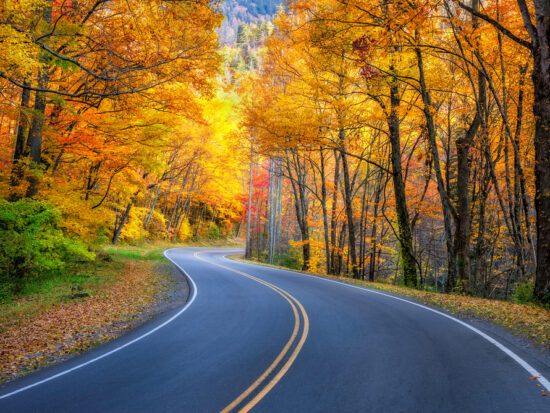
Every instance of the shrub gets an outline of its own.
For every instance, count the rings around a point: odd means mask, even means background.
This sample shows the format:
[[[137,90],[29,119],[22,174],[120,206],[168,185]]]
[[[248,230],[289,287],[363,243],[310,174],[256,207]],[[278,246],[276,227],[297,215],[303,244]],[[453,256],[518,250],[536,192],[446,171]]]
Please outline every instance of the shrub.
[[[220,237],[220,229],[216,224],[212,223],[209,228],[208,231],[208,238],[211,240],[218,240]]]
[[[293,241],[290,241],[290,247],[287,251],[283,252],[276,258],[276,262],[280,265],[291,269],[300,270],[302,267],[303,259],[302,261],[301,245]]]
[[[0,282],[13,285],[16,290],[21,288],[23,280],[29,277],[36,277],[44,274],[63,270],[67,263],[94,259],[95,255],[87,250],[86,246],[80,242],[66,237],[60,229],[61,215],[58,210],[46,202],[24,199],[11,203],[0,199]]]
[[[514,297],[516,302],[523,304],[527,303],[533,300],[534,284],[532,280],[527,282],[517,284]]]

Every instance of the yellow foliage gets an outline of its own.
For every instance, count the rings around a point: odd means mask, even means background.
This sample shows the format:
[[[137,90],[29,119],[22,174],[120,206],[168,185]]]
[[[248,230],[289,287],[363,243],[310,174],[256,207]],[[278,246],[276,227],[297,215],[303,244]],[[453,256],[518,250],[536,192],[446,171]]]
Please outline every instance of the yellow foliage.
[[[143,226],[143,220],[147,212],[146,208],[139,207],[135,207],[131,209],[128,220],[123,229],[120,236],[120,240],[131,241],[136,241],[144,239],[147,233]]]
[[[166,228],[166,220],[163,214],[159,210],[154,210],[152,215],[150,219],[148,229],[147,227],[148,233],[148,238],[155,239],[159,239],[165,234]]]
[[[178,237],[178,241],[183,242],[189,240],[192,236],[193,235],[191,226],[188,220],[189,219],[184,219],[182,223],[181,222],[180,231]]]

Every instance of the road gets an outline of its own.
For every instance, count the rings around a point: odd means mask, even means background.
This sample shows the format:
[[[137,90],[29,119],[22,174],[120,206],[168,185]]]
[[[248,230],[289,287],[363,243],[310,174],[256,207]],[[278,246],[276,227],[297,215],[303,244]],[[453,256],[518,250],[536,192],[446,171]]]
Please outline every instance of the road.
[[[41,371],[9,384],[0,390],[0,412],[208,412],[231,411],[278,412],[546,412],[550,412],[550,397],[541,396],[550,376],[550,366],[511,341],[490,342],[491,338],[443,314],[413,303],[377,292],[298,273],[232,261],[223,257],[232,250],[214,249],[173,249],[166,255],[190,277],[192,290],[186,306],[163,315],[117,339],[61,364]],[[529,378],[534,368],[543,375],[538,380]]]

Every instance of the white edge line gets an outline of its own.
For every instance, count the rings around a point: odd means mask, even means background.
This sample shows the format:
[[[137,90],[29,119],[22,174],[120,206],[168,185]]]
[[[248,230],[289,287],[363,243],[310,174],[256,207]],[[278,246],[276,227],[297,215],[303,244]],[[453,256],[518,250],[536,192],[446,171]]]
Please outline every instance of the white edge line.
[[[88,361],[44,379],[11,392],[0,396],[0,400],[4,399],[55,379],[65,375],[88,365],[100,360],[113,354],[135,343],[152,334],[173,321],[189,308],[197,296],[197,288],[195,283],[193,280],[184,269],[167,255],[167,252],[175,249],[170,249],[163,252],[164,256],[171,262],[185,275],[192,285],[192,294],[191,299],[187,302],[183,308],[170,318],[161,324],[144,334],[118,347]]]
[[[463,321],[445,313],[415,302],[371,289],[367,287],[358,286],[343,282],[319,276],[307,274],[290,270],[278,269],[280,270],[319,280],[326,281],[353,288],[367,292],[380,295],[408,303],[432,312],[451,320],[469,329],[483,338],[495,346],[511,358],[517,363],[533,377],[537,377],[537,381],[550,393],[550,382],[539,372],[527,362],[507,347],[480,330]],[[225,260],[236,262],[242,262],[235,260],[231,260],[224,256]],[[258,266],[260,265],[245,262],[245,264]],[[261,266],[265,268],[271,268],[266,266]]]

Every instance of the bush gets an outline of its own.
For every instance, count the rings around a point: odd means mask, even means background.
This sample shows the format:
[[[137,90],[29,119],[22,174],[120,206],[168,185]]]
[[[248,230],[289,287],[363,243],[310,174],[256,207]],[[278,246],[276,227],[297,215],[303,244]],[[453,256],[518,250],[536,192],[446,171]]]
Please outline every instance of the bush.
[[[516,284],[515,296],[514,297],[516,302],[523,304],[527,303],[533,300],[534,284],[532,280],[527,282],[521,283]]]
[[[277,256],[275,262],[284,267],[296,270],[301,270],[303,262],[302,258],[301,247],[296,246],[291,241],[290,248],[286,251]]]
[[[11,285],[17,290],[21,288],[24,279],[63,270],[69,262],[93,260],[95,255],[87,250],[86,246],[81,242],[67,238],[59,228],[61,216],[58,210],[46,202],[23,199],[12,203],[0,199],[0,283]]]
[[[212,223],[209,228],[208,231],[208,238],[211,240],[218,240],[220,237],[220,230],[218,226],[216,224]]]

